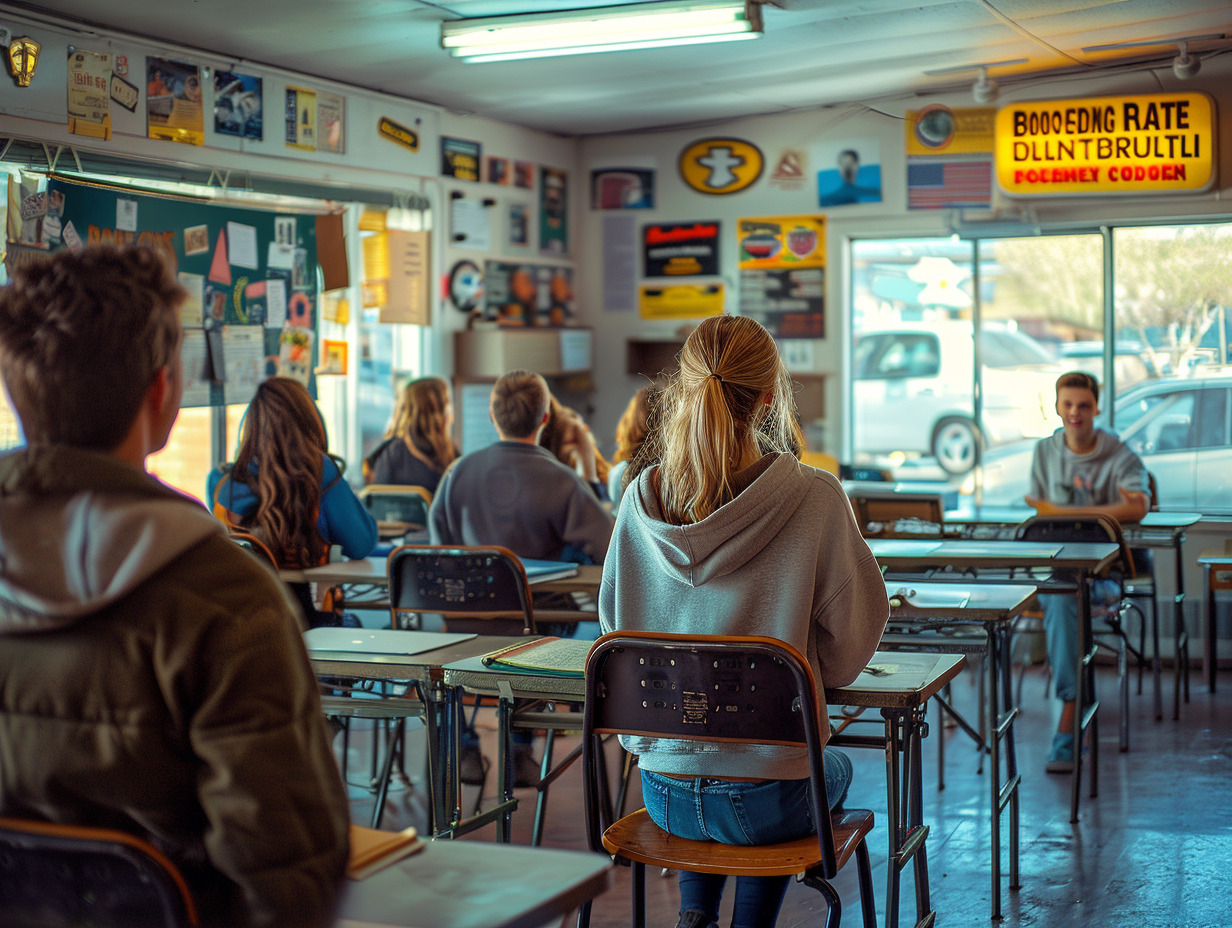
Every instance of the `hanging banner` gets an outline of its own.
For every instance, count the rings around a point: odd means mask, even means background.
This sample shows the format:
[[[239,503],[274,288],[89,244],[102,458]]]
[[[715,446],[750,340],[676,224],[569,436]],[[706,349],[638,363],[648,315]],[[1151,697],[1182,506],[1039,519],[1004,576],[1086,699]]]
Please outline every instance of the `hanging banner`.
[[[1204,93],[1188,92],[1006,104],[996,116],[996,164],[998,185],[1013,196],[1069,196],[1095,194],[1169,194],[1205,191],[1214,181],[1216,126],[1213,100]]]
[[[824,216],[800,216],[773,217],[739,219],[737,225],[740,246],[739,265],[740,269],[777,268],[825,267],[825,237],[826,221]]]
[[[110,94],[111,68],[110,55],[75,49],[68,53],[68,128],[70,133],[106,140],[111,138]]]
[[[643,277],[712,276],[719,273],[718,252],[720,224],[717,220],[691,223],[647,225],[643,227]]]
[[[197,66],[160,58],[146,57],[147,81],[147,134],[149,138],[168,140],[197,145],[204,145],[204,122],[200,73]]]

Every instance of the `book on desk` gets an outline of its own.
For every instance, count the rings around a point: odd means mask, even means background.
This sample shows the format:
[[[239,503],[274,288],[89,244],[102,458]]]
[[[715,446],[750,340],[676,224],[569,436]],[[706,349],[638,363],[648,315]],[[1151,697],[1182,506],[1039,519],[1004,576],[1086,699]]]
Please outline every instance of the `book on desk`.
[[[400,832],[389,832],[351,824],[349,830],[350,851],[347,868],[347,876],[354,880],[361,880],[422,849],[424,844],[415,827],[409,827]]]
[[[586,659],[593,641],[566,639],[549,636],[503,648],[485,655],[481,659],[483,666],[498,669],[530,673],[541,676],[584,677]]]

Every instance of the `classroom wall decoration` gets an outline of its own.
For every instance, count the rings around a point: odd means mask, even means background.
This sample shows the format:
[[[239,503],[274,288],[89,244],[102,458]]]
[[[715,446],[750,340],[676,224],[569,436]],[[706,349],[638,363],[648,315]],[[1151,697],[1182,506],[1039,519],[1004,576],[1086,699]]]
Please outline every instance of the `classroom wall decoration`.
[[[109,141],[112,132],[109,89],[111,74],[110,56],[81,49],[70,49],[68,56],[67,90],[68,128],[70,133]]]
[[[826,222],[824,216],[795,216],[744,218],[737,220],[739,248],[739,265],[740,269],[818,267],[825,267]]]
[[[204,124],[201,81],[199,68],[195,65],[154,57],[146,57],[147,98],[147,134],[149,138],[169,140],[196,145],[204,145]]]
[[[317,150],[338,154],[345,154],[345,97],[337,93],[317,92],[317,114],[316,123],[319,134]]]
[[[740,314],[750,316],[762,324],[776,339],[825,338],[825,270],[821,267],[798,267],[793,269],[746,269],[740,271],[740,285],[739,304]]]
[[[484,318],[505,326],[558,326],[568,324],[574,317],[573,302],[572,271],[568,268],[543,265],[486,261],[484,267],[485,309]]]
[[[876,203],[882,201],[879,141],[874,137],[841,139],[819,143],[813,150],[813,161],[817,168],[818,207],[834,207],[862,203]]]
[[[314,215],[277,216],[271,212],[182,198],[152,195],[108,186],[78,183],[52,176],[43,197],[45,212],[53,203],[59,220],[58,239],[53,239],[43,216],[44,248],[67,247],[76,250],[95,243],[144,244],[164,249],[172,255],[180,282],[190,294],[180,311],[185,333],[182,356],[186,386],[182,406],[199,406],[247,403],[261,380],[270,375],[292,376],[304,382],[315,396],[314,361],[317,341],[316,224]]]
[[[706,194],[723,195],[735,193],[748,188],[760,178],[764,167],[764,157],[760,149],[751,143],[740,139],[722,137],[701,139],[687,146],[679,156],[678,167],[682,180],[695,191]]]
[[[598,168],[591,171],[591,208],[597,210],[640,209],[653,209],[655,204],[655,170],[646,168],[622,168]]]
[[[718,255],[720,224],[717,220],[700,222],[669,224],[648,224],[643,227],[643,277],[711,276],[718,274],[719,264]]]
[[[287,147],[309,150],[317,150],[317,95],[315,91],[304,88],[287,86],[286,90],[284,114],[285,122],[285,143]]]
[[[479,182],[482,148],[479,142],[443,136],[441,136],[441,173],[443,177],[470,182]]]
[[[224,70],[216,70],[214,74],[214,128],[216,133],[259,141],[263,140],[263,83],[262,78]]]
[[[639,291],[639,310],[643,319],[671,319],[694,318],[722,315],[724,311],[725,288],[722,283],[700,285],[640,286]]]
[[[988,208],[992,203],[995,108],[950,108],[940,104],[906,112],[907,209]]]
[[[567,212],[567,174],[564,170],[548,167],[540,167],[540,232],[539,245],[541,253],[559,258],[568,255]]]

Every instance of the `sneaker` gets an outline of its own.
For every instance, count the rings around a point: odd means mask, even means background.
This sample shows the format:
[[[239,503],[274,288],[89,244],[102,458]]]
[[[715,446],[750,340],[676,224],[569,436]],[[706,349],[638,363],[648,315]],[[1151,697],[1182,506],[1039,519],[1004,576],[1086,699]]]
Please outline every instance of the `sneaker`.
[[[1074,737],[1072,733],[1057,732],[1053,738],[1049,756],[1045,768],[1046,772],[1051,773],[1065,774],[1072,773],[1074,766]]]
[[[677,922],[675,928],[717,928],[717,922],[710,919],[708,915],[704,911],[693,909],[689,909],[681,912]]]
[[[488,759],[482,755],[478,744],[466,744],[462,746],[459,762],[460,781],[465,784],[482,785],[485,781],[489,763]]]
[[[540,762],[534,758],[531,744],[514,744],[513,749],[514,788],[536,788],[540,782]]]

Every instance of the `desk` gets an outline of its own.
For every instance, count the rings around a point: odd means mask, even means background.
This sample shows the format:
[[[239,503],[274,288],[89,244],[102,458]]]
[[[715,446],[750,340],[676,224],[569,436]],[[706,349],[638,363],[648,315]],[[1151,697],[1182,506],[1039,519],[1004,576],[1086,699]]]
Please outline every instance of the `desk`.
[[[878,708],[884,720],[884,734],[877,736],[840,734],[831,740],[836,746],[871,747],[883,750],[887,759],[887,792],[889,816],[889,859],[886,916],[887,928],[898,925],[900,873],[909,863],[914,865],[918,926],[930,925],[935,915],[930,906],[925,842],[929,829],[924,823],[921,758],[921,742],[925,727],[925,710],[929,699],[961,672],[963,659],[958,655],[879,652],[871,662],[898,664],[898,672],[881,677],[863,673],[850,686],[825,690],[828,704]],[[541,699],[584,703],[586,681],[580,677],[549,677],[485,665],[475,656],[444,667],[445,687],[481,695]],[[509,716],[504,715],[501,726],[502,750],[508,750]]]
[[[1001,918],[1001,815],[1007,807],[1009,811],[1009,889],[1019,890],[1019,788],[1021,780],[1017,765],[1013,726],[1020,709],[1014,705],[1010,661],[1010,630],[1014,619],[1021,615],[1037,590],[1034,586],[1022,584],[939,583],[886,580],[886,592],[891,604],[890,625],[922,630],[959,626],[978,626],[983,630],[988,678],[987,732],[990,755],[990,790],[992,906],[991,919]],[[901,646],[946,653],[956,649],[954,644],[940,637],[924,641],[903,641]],[[939,789],[943,783],[944,737],[938,739]],[[950,712],[984,749],[984,739],[950,709]],[[1006,780],[1002,783],[1001,748],[1005,749]]]
[[[1188,665],[1189,661],[1188,637],[1184,619],[1184,571],[1183,548],[1187,529],[1201,520],[1201,513],[1152,511],[1147,513],[1140,522],[1121,524],[1124,539],[1132,549],[1173,549],[1177,590],[1173,600],[1175,652],[1174,720],[1179,718],[1180,703],[1189,701]],[[1011,538],[1018,525],[1035,514],[1033,509],[1001,507],[984,507],[973,513],[946,512],[945,527],[966,538]],[[1156,719],[1162,718],[1161,661],[1157,602],[1152,602],[1152,670]]]
[[[433,835],[460,834],[493,820],[498,820],[498,831],[513,809],[495,808],[463,823],[459,805],[460,787],[457,783],[457,751],[446,749],[457,742],[458,733],[455,729],[443,686],[443,665],[465,658],[478,655],[529,639],[514,637],[478,635],[465,641],[452,643],[411,655],[403,655],[321,650],[308,646],[308,654],[317,675],[352,677],[385,681],[405,681],[417,691],[422,708],[410,700],[390,699],[387,704],[392,711],[380,713],[403,724],[405,718],[423,714],[428,731],[429,759],[429,830]],[[392,737],[385,759],[372,827],[378,827],[388,787],[394,753]],[[410,633],[384,629],[379,635],[401,635]],[[439,633],[415,632],[418,636],[432,636]]]
[[[1224,589],[1232,588],[1232,556],[1203,556],[1198,558],[1198,563],[1202,566],[1206,596],[1203,665],[1203,675],[1210,693],[1216,692],[1217,662],[1217,645],[1215,601],[1215,588]]]
[[[362,881],[345,881],[335,928],[535,928],[557,921],[606,890],[610,884],[612,863],[601,855],[583,852],[530,848],[476,841],[458,842],[437,840],[428,842],[424,849]]]
[[[1088,726],[1092,728],[1091,751],[1091,797],[1098,795],[1098,701],[1094,696],[1093,638],[1091,626],[1089,580],[1107,571],[1120,553],[1119,546],[1111,543],[1044,543],[1012,541],[950,539],[930,540],[897,539],[869,539],[869,546],[877,560],[886,568],[932,571],[928,579],[936,577],[979,580],[981,570],[987,582],[989,571],[1025,569],[1044,567],[1074,579],[1057,582],[1056,576],[1043,581],[1027,578],[1045,592],[1073,591],[1077,598],[1079,638],[1077,677],[1079,682],[1075,710],[1075,759],[1071,793],[1071,823],[1078,820],[1083,734]],[[962,570],[963,574],[956,577],[954,570]]]

